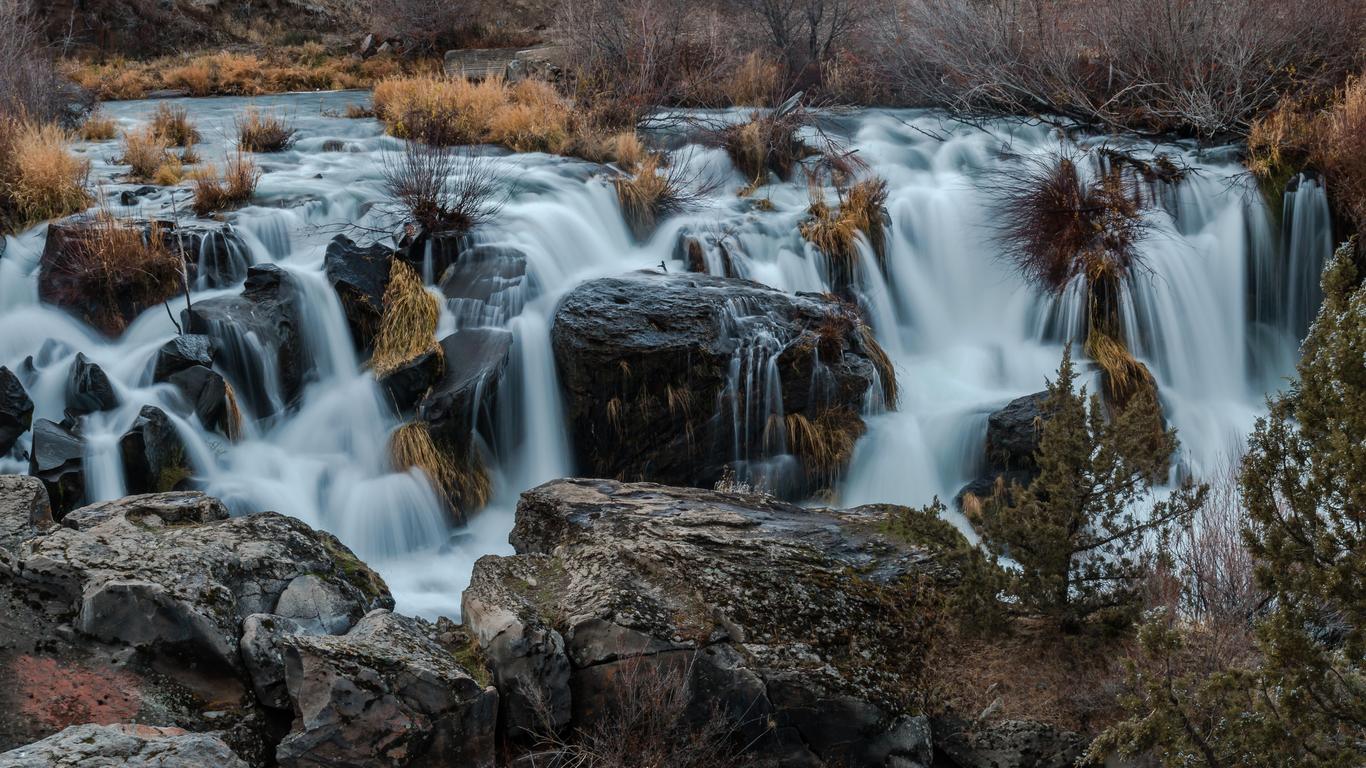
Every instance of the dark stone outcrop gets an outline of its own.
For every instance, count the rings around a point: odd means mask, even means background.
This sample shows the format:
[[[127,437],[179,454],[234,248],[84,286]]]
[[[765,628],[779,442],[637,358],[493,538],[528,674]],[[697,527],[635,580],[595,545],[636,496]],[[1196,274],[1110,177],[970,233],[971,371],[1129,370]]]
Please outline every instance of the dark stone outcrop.
[[[182,334],[169,341],[158,352],[153,363],[153,382],[163,382],[174,374],[194,366],[213,367],[213,341],[209,336],[198,334]]]
[[[1028,486],[1039,473],[1036,457],[1040,442],[1048,392],[1044,391],[1015,399],[990,414],[987,419],[984,472],[961,489],[956,496],[960,505],[969,494],[980,499],[991,496],[999,484]]]
[[[325,271],[340,300],[357,348],[362,351],[370,349],[379,328],[384,308],[383,299],[389,280],[393,250],[381,244],[362,246],[340,234],[328,245],[325,256]]]
[[[379,381],[395,411],[399,413],[411,412],[432,387],[442,378],[445,367],[444,356],[434,348],[402,363],[381,377]],[[453,365],[464,365],[464,360],[452,361]]]
[[[164,412],[155,406],[148,405],[143,407],[130,429],[120,438],[119,447],[123,465],[126,491],[131,494],[143,494],[182,490],[181,486],[192,474],[184,444],[174,426]]]
[[[583,726],[626,694],[620,687],[639,675],[674,675],[678,685],[691,682],[689,711],[703,718],[716,711],[730,720],[738,740],[782,765],[929,766],[931,739],[927,719],[909,715],[908,678],[922,661],[923,642],[908,623],[892,618],[914,608],[915,592],[907,580],[950,578],[935,552],[879,533],[891,506],[831,512],[808,510],[763,496],[594,480],[560,480],[524,493],[511,537],[517,556],[480,558],[462,602],[465,622],[477,639],[502,696],[503,722],[513,738],[545,726]]]
[[[240,416],[229,392],[228,385],[221,375],[207,367],[195,365],[173,374],[166,380],[176,388],[183,399],[180,412],[186,416],[195,415],[205,428],[215,431],[234,439],[240,428]]]
[[[932,719],[932,730],[936,746],[945,761],[956,768],[1072,768],[1087,750],[1088,740],[1076,733],[1062,730],[1042,723],[1013,720],[989,724],[971,724],[949,718]]]
[[[276,410],[275,397],[281,398],[286,407],[296,402],[311,374],[311,363],[302,335],[298,291],[288,273],[278,266],[268,264],[251,267],[241,295],[236,297],[219,297],[195,303],[191,309],[183,313],[186,331],[213,337],[216,361],[239,388],[238,395],[247,401],[257,416],[272,415]],[[270,392],[267,365],[273,366],[281,392]]]
[[[498,706],[498,692],[479,683],[432,636],[431,626],[424,622],[383,611],[371,612],[344,635],[292,635],[283,642],[286,685],[296,713],[295,728],[278,746],[277,757],[282,768],[309,766],[377,766],[442,765],[490,768],[494,765],[494,730]]]
[[[229,746],[213,735],[189,732],[180,728],[130,724],[85,724],[71,726],[43,740],[0,754],[0,768],[77,768],[102,766],[136,768],[247,768],[247,764],[233,752]]]
[[[68,374],[66,389],[66,404],[68,414],[83,415],[100,411],[112,410],[118,406],[119,399],[107,374],[100,366],[88,360],[83,353],[77,353]]]
[[[452,445],[468,445],[477,430],[491,436],[497,394],[508,363],[512,345],[512,334],[504,330],[487,328],[471,328],[458,331],[440,342],[446,363],[444,373],[419,404],[418,415],[429,424],[433,434],[444,443]]]
[[[502,245],[482,244],[468,248],[441,276],[440,289],[451,302],[451,308],[464,326],[499,326],[522,311],[526,291],[527,275],[526,256],[520,250]]]
[[[20,437],[31,428],[34,409],[34,404],[17,376],[6,367],[0,366],[0,457],[9,454]]]
[[[850,306],[825,296],[785,294],[751,281],[708,276],[644,271],[588,282],[569,293],[556,311],[552,340],[579,466],[591,475],[712,488],[732,461],[758,463],[781,451],[787,422],[767,418],[775,413],[806,422],[824,443],[850,445],[865,430],[860,414],[867,393],[880,377],[870,335]],[[802,468],[768,484],[783,496],[799,497],[829,485],[849,455],[820,472],[795,440],[786,452],[795,453]],[[777,375],[775,403],[770,371]]]
[[[46,419],[39,419],[34,423],[32,446],[30,453],[30,474],[42,482],[51,501],[54,515],[59,518],[67,512],[83,504],[85,499],[85,481],[83,461],[83,440],[66,427]]]

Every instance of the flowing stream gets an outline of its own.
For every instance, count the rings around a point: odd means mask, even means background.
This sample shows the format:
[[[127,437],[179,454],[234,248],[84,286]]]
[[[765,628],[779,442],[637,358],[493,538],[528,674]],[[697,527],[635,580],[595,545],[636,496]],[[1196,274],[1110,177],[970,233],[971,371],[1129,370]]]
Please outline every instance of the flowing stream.
[[[537,154],[513,155],[489,150],[509,197],[496,219],[476,236],[484,244],[517,248],[527,259],[527,278],[501,293],[492,312],[448,302],[440,329],[496,324],[514,334],[512,360],[498,402],[494,500],[466,528],[452,529],[437,497],[419,472],[393,473],[387,461],[387,436],[397,426],[372,376],[357,359],[341,307],[323,271],[323,252],[333,236],[350,224],[375,224],[384,196],[382,172],[386,156],[402,146],[373,121],[328,116],[369,97],[358,93],[180,100],[205,138],[197,153],[221,164],[238,116],[250,104],[284,112],[299,131],[299,142],[285,153],[257,156],[263,170],[256,204],[229,217],[246,251],[219,256],[245,264],[276,263],[293,276],[303,294],[303,335],[313,371],[297,409],[283,410],[278,370],[262,361],[259,382],[233,384],[257,390],[274,416],[253,420],[235,444],[177,417],[200,484],[239,512],[273,508],[332,532],[382,573],[406,612],[455,615],[475,558],[505,551],[518,492],[574,471],[550,342],[550,325],[558,299],[581,281],[638,269],[684,270],[676,246],[682,234],[724,242],[740,275],[785,291],[828,291],[823,260],[797,233],[809,201],[805,183],[773,184],[746,200],[735,194],[746,182],[721,151],[688,146],[674,152],[697,176],[725,181],[694,209],[664,222],[646,243],[634,240],[602,169],[583,162]],[[931,113],[864,111],[831,126],[890,187],[886,272],[864,253],[856,292],[898,374],[903,400],[889,413],[870,401],[867,432],[838,494],[841,506],[881,501],[916,505],[951,496],[980,472],[987,415],[1010,400],[1043,389],[1082,313],[1076,292],[1055,300],[1022,283],[993,239],[990,178],[1026,156],[1058,148],[1058,135],[1043,127],[1001,124],[992,130],[956,125]],[[1195,170],[1152,215],[1143,249],[1146,267],[1131,280],[1125,312],[1136,352],[1157,377],[1166,414],[1180,432],[1183,468],[1196,474],[1217,469],[1237,452],[1266,399],[1292,371],[1298,342],[1318,306],[1318,275],[1333,246],[1326,196],[1314,180],[1302,179],[1273,217],[1230,151],[1132,144],[1135,153],[1168,152]],[[88,497],[95,501],[124,494],[117,442],[144,404],[166,404],[170,386],[151,383],[151,360],[176,330],[164,308],[150,309],[114,342],[38,300],[37,272],[46,226],[7,239],[0,263],[0,364],[16,370],[32,355],[35,417],[62,420],[67,372],[77,351],[106,369],[122,399],[118,410],[83,417]],[[166,216],[182,210],[190,194],[159,192],[124,208],[118,192],[135,187],[119,179],[118,141],[85,145],[101,195],[118,214]],[[156,102],[121,102],[105,107],[126,129],[147,118]],[[25,472],[27,462],[0,456],[0,472]],[[240,289],[197,290],[195,301]],[[237,355],[261,357],[245,337]],[[714,249],[707,255],[714,272],[722,269]]]

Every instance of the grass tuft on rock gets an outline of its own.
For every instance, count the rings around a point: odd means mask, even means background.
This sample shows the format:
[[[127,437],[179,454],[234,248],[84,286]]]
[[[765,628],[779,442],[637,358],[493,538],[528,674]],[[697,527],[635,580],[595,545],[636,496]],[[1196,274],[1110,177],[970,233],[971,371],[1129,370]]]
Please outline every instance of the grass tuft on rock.
[[[296,130],[278,115],[266,113],[256,107],[247,109],[244,115],[237,121],[238,145],[244,151],[260,153],[270,153],[283,151],[292,146],[295,140]]]
[[[115,120],[102,112],[94,112],[83,121],[79,130],[80,139],[93,142],[100,141],[107,141],[115,138],[118,134],[117,124]]]
[[[241,205],[249,201],[253,195],[260,176],[259,168],[251,158],[239,149],[225,163],[224,173],[220,176],[214,168],[193,175],[194,202],[193,207],[195,214],[202,217]]]
[[[166,141],[169,146],[188,148],[199,142],[200,133],[190,120],[187,109],[183,107],[174,107],[162,101],[153,113],[150,124],[152,132]]]
[[[435,336],[439,315],[439,303],[428,291],[416,271],[401,259],[394,259],[391,264],[390,279],[384,298],[384,311],[375,341],[371,365],[377,376],[382,377],[418,356],[441,348],[436,344]]]
[[[482,508],[492,496],[492,483],[484,463],[476,450],[459,451],[467,455],[464,461],[454,460],[453,451],[443,450],[431,433],[426,421],[414,421],[401,425],[390,438],[390,458],[395,471],[403,471],[414,468],[421,470],[429,479],[435,489],[442,494],[453,508],[468,511]]]
[[[869,178],[854,185],[846,192],[840,190],[838,207],[831,207],[826,201],[824,192],[813,183],[810,188],[811,203],[808,210],[809,218],[800,225],[800,234],[829,260],[831,283],[841,290],[851,286],[856,278],[859,253],[857,240],[860,233],[866,238],[879,264],[885,263],[886,241],[886,182],[878,178]]]

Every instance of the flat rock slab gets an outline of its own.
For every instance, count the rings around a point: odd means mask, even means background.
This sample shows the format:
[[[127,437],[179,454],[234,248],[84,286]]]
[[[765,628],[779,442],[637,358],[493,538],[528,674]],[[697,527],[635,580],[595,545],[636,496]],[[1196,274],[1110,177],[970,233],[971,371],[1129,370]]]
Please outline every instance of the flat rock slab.
[[[221,740],[209,734],[193,733],[177,728],[124,724],[104,725],[88,724],[72,726],[43,740],[0,754],[0,768],[210,768],[248,768],[246,764]]]

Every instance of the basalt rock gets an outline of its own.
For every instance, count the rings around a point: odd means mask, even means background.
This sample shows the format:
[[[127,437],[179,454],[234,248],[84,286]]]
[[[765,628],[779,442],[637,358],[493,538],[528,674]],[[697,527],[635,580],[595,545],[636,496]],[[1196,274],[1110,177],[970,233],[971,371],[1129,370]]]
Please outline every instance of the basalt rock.
[[[120,766],[124,768],[247,768],[247,764],[220,739],[213,735],[189,732],[180,728],[130,724],[86,724],[71,726],[43,740],[0,754],[0,768],[91,768]]]
[[[240,429],[240,415],[228,385],[221,375],[207,367],[196,365],[172,374],[166,381],[175,386],[182,398],[181,413],[186,416],[195,415],[205,428],[217,431],[230,438],[235,438]]]
[[[512,334],[502,329],[472,328],[461,330],[440,341],[446,363],[444,373],[421,401],[418,416],[428,423],[434,435],[445,444],[468,445],[477,430],[491,436],[497,394],[510,357],[512,342]]]
[[[66,389],[66,402],[68,414],[83,415],[100,411],[112,410],[118,406],[119,399],[108,376],[100,366],[92,362],[82,353],[77,353],[68,374]]]
[[[783,765],[929,766],[932,743],[927,719],[911,715],[909,696],[927,638],[916,633],[917,585],[924,579],[953,579],[935,552],[880,533],[894,508],[883,506],[841,511],[809,510],[762,496],[597,480],[560,480],[524,493],[511,537],[517,556],[480,558],[463,599],[463,613],[502,694],[503,722],[513,739],[551,727],[590,726],[599,715],[631,695],[622,688],[643,677],[689,686],[688,718],[726,717],[738,742]]]
[[[1007,721],[989,724],[970,724],[950,717],[931,721],[935,744],[945,762],[955,768],[1069,768],[1076,765],[1086,750],[1088,741],[1081,735],[1041,723],[1024,721]]]
[[[299,291],[286,271],[272,264],[250,267],[242,294],[236,297],[219,297],[197,302],[183,314],[186,331],[209,336],[214,340],[215,360],[239,387],[238,395],[247,401],[257,416],[272,415],[277,409],[277,396],[286,408],[298,400],[311,372],[311,361],[303,339]],[[277,381],[280,392],[271,392],[272,383]]]
[[[380,580],[331,535],[314,530],[299,520],[268,512],[230,519],[222,503],[196,491],[131,497],[81,508],[65,515],[61,527],[4,553],[3,566],[8,577],[70,606],[76,631],[95,640],[120,643],[159,654],[185,654],[198,659],[201,667],[241,671],[239,649],[242,621],[251,614],[274,613],[282,597],[301,580],[320,581],[330,590],[327,605],[318,609],[318,615],[337,615],[339,600],[347,604],[346,612],[354,616],[376,607],[392,607],[392,599]],[[319,594],[310,586],[303,595]]]
[[[444,356],[436,350],[432,349],[400,364],[380,378],[379,383],[397,413],[410,413],[434,385],[442,378],[445,367]],[[464,361],[456,360],[452,364],[461,365]]]
[[[45,487],[55,515],[58,519],[67,512],[83,504],[85,499],[85,479],[83,461],[83,440],[66,427],[46,419],[39,419],[34,423],[32,446],[30,452],[30,474],[40,480]]]
[[[16,475],[0,475],[0,549],[8,550],[16,547],[39,534],[47,531],[55,525],[46,489],[38,478]]]
[[[870,335],[848,305],[822,295],[789,295],[751,281],[702,275],[643,272],[588,282],[569,293],[556,311],[552,340],[579,466],[592,475],[712,488],[732,462],[752,469],[780,454],[796,455],[796,466],[771,478],[769,487],[784,496],[799,497],[831,484],[849,458],[853,442],[865,429],[859,414],[879,375]]]
[[[469,248],[462,252],[458,260],[445,271],[440,280],[441,291],[450,301],[452,311],[458,318],[462,327],[487,326],[500,326],[522,311],[528,279],[525,254],[514,248],[499,245],[481,244]]]
[[[119,448],[123,465],[126,490],[131,494],[143,494],[182,490],[181,486],[192,474],[184,444],[174,426],[164,411],[154,406],[148,405],[143,407],[130,429],[119,439]]]
[[[362,351],[371,349],[380,324],[384,308],[383,302],[389,279],[393,250],[381,244],[361,246],[345,236],[338,235],[327,247],[324,264],[327,275],[340,300],[356,346]]]
[[[478,683],[433,637],[434,631],[428,623],[379,610],[366,616],[344,635],[293,635],[283,640],[286,683],[296,716],[294,728],[276,750],[281,768],[300,766],[467,766],[474,768],[493,767],[498,693]]]
[[[988,416],[985,452],[985,472],[962,488],[956,496],[960,506],[969,494],[980,499],[991,496],[999,484],[1028,486],[1039,472],[1036,458],[1046,414],[1044,409],[1048,395],[1046,391],[1017,398]]]
[[[19,438],[31,428],[34,409],[34,404],[17,376],[6,367],[0,366],[0,457],[7,455],[12,451]]]
[[[174,374],[194,366],[212,367],[213,363],[213,340],[206,335],[194,334],[182,334],[163,345],[156,355],[153,366],[153,382],[163,382]]]

